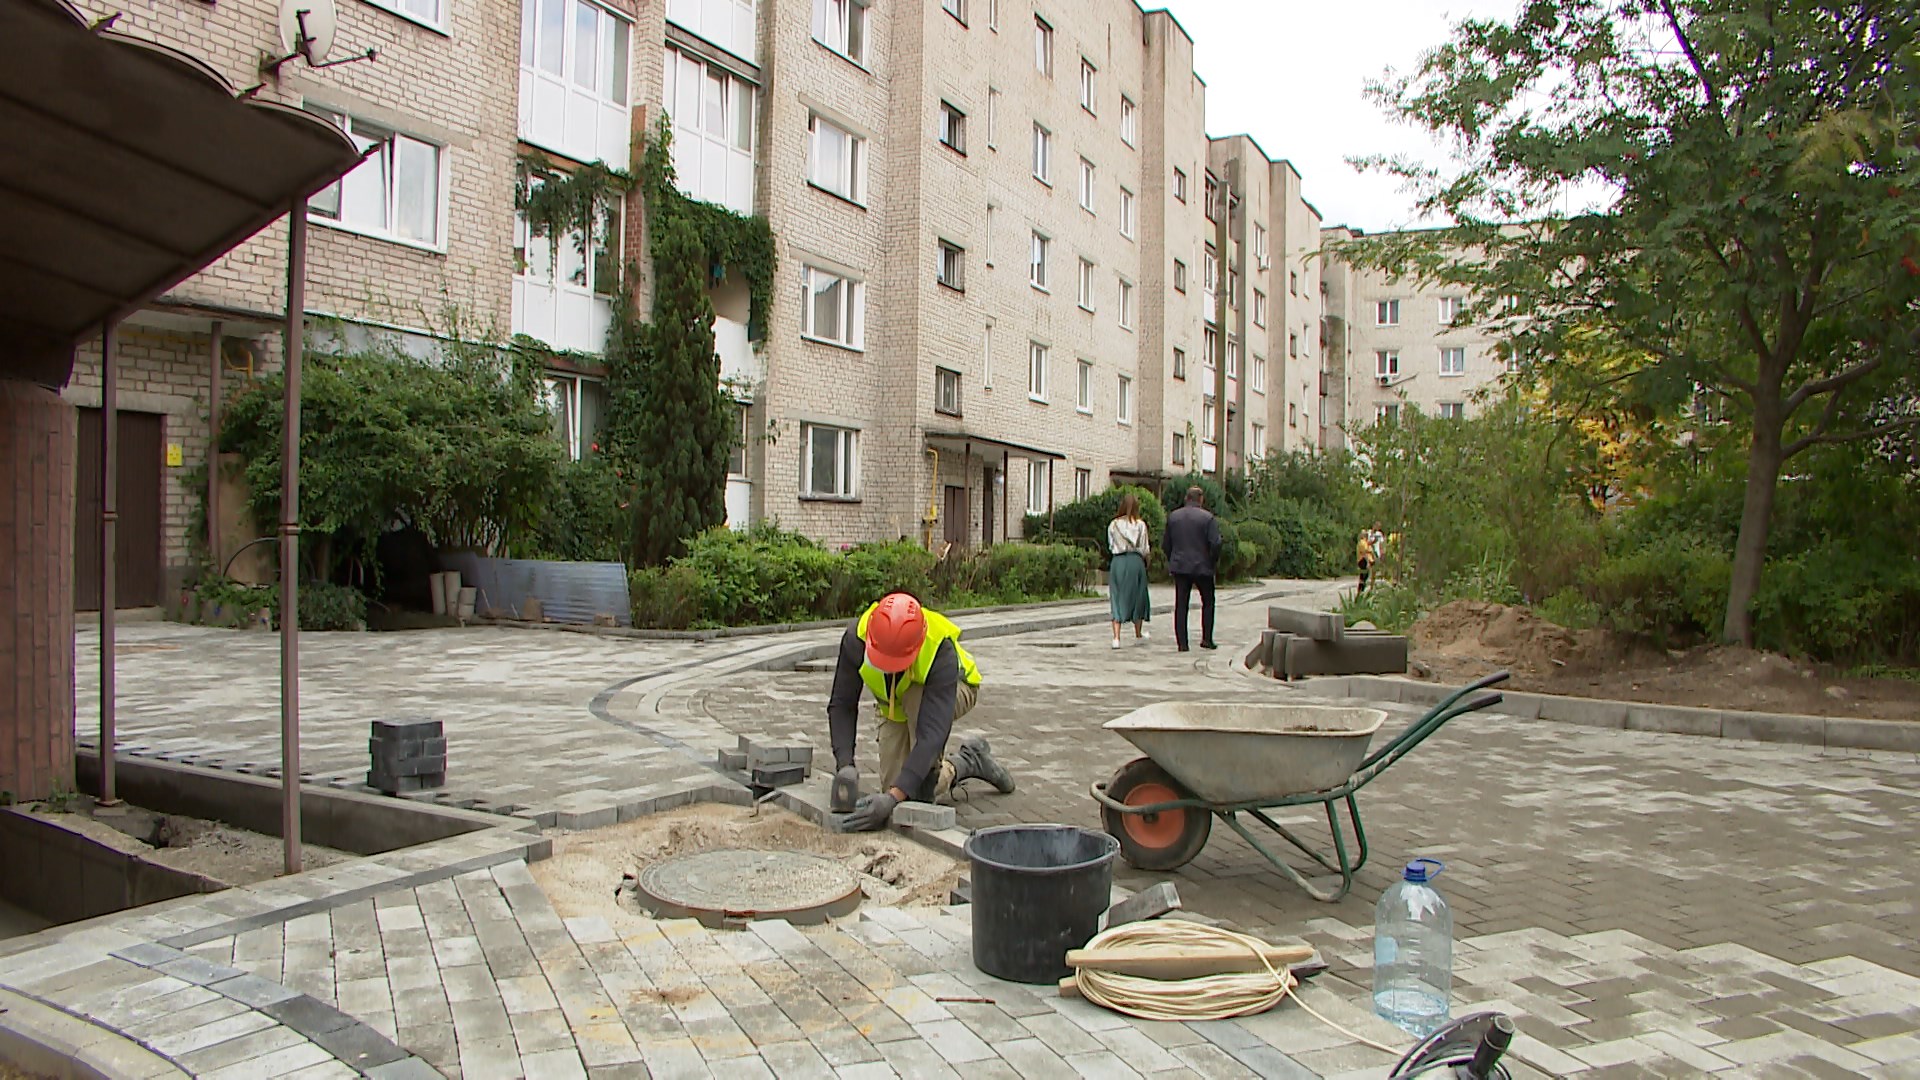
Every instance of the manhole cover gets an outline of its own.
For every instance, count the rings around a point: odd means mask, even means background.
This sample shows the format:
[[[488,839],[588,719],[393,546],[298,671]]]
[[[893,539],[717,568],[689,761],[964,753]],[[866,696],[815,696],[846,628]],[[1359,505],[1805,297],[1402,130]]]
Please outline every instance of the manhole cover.
[[[636,890],[642,903],[651,908],[658,917],[691,917],[711,927],[723,927],[757,919],[784,919],[796,924],[812,924],[852,912],[863,897],[855,875],[831,859],[796,852],[728,849],[703,852],[659,860],[641,870]]]

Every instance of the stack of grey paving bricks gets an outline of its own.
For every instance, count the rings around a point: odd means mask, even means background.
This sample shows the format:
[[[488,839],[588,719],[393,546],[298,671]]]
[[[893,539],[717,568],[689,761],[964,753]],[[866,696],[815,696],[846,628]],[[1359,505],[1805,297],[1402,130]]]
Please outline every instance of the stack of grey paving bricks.
[[[1407,638],[1372,629],[1346,628],[1344,617],[1336,613],[1312,612],[1274,606],[1269,608],[1269,624],[1245,659],[1247,668],[1266,671],[1277,678],[1288,680],[1308,675],[1405,674],[1410,649]]]
[[[441,787],[446,781],[446,741],[440,720],[418,720],[372,721],[369,745],[371,762],[367,780],[367,786],[389,795],[397,795]]]
[[[723,771],[747,773],[750,784],[757,789],[766,790],[801,783],[809,776],[814,751],[811,746],[799,745],[771,746],[758,743],[746,736],[740,736],[736,750],[719,750],[717,765]]]

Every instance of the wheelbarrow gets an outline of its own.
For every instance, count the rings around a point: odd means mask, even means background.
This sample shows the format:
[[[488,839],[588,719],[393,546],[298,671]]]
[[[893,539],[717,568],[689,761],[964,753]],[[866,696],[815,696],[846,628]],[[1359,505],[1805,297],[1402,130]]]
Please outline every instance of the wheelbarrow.
[[[1320,901],[1335,902],[1346,895],[1368,856],[1367,840],[1355,797],[1358,791],[1454,717],[1500,703],[1500,693],[1474,694],[1510,677],[1502,670],[1451,693],[1377,751],[1367,752],[1387,714],[1374,708],[1264,704],[1161,703],[1142,708],[1103,725],[1126,738],[1146,755],[1122,765],[1108,782],[1092,784],[1091,794],[1102,806],[1104,828],[1119,841],[1123,858],[1137,869],[1166,872],[1187,864],[1204,849],[1217,816],[1294,883]],[[1333,851],[1319,850],[1268,814],[1270,810],[1318,804],[1325,808]],[[1242,820],[1243,815],[1261,823],[1340,881],[1335,889],[1319,888],[1262,842]],[[1338,809],[1343,803],[1355,846],[1350,853]]]

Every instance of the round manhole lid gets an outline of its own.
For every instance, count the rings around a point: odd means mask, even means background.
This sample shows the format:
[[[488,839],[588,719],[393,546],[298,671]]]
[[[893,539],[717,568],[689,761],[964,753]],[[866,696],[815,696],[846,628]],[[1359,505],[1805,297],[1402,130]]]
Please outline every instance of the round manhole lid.
[[[788,851],[721,849],[662,859],[645,867],[638,876],[636,892],[658,917],[690,917],[714,928],[753,920],[777,918],[804,925],[851,913],[863,897],[855,874],[829,858]]]

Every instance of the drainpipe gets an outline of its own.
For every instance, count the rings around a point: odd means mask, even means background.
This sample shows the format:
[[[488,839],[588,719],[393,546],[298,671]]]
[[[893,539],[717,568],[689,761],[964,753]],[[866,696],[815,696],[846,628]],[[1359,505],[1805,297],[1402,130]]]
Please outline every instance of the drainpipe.
[[[284,381],[281,518],[279,530],[281,650],[282,824],[285,874],[297,874],[302,869],[300,823],[298,570],[300,405],[304,318],[304,282],[307,247],[306,194],[294,198],[289,212],[288,273],[284,338]]]
[[[101,763],[100,804],[117,805],[115,769],[116,728],[116,662],[117,448],[117,378],[114,358],[116,347],[114,323],[103,324],[101,339],[102,377],[102,453],[100,547],[100,707],[99,740]]]
[[[209,568],[221,565],[219,546],[218,445],[221,428],[221,417],[223,397],[222,374],[224,343],[224,322],[214,321],[211,326],[210,341],[211,358],[209,404],[209,437],[206,453],[207,483],[205,498]]]
[[[1228,442],[1226,384],[1226,363],[1229,329],[1227,317],[1231,288],[1228,222],[1235,160],[1229,162],[1229,173],[1220,183],[1221,201],[1214,227],[1216,258],[1216,282],[1214,320],[1218,329],[1214,362],[1214,396],[1216,457],[1214,475],[1223,486]],[[1200,472],[1206,472],[1202,459]]]

